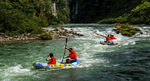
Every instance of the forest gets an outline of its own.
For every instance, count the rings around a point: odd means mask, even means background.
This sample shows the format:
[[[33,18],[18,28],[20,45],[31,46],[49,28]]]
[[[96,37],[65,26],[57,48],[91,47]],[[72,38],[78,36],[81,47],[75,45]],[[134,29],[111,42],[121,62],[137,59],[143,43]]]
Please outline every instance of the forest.
[[[46,27],[52,25],[62,24],[77,23],[91,23],[108,24],[119,23],[140,24],[150,24],[150,0],[100,0],[73,0],[1,0],[0,3],[0,32],[9,35],[13,35],[27,33],[37,34],[42,32],[42,27]],[[56,7],[56,12],[55,10]]]

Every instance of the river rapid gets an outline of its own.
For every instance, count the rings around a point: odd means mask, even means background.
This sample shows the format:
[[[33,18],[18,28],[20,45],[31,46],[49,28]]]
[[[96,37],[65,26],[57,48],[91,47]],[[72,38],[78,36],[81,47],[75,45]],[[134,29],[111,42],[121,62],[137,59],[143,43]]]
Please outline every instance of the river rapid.
[[[46,41],[34,41],[30,42],[26,41],[14,43],[5,44],[1,44],[0,47],[0,81],[150,81],[150,38],[146,36],[138,38],[139,37],[133,38],[135,37],[126,37],[119,34],[115,34],[115,33],[111,31],[114,27],[114,25],[102,24],[103,25],[95,24],[70,24],[66,25],[62,25],[59,27],[64,27],[67,29],[71,29],[71,28],[75,31],[84,35],[83,37],[77,37],[70,39],[68,39],[68,43],[67,47],[69,48],[73,48],[76,52],[78,57],[78,61],[80,61],[81,65],[76,67],[72,67],[59,69],[41,70],[34,69],[32,65],[33,62],[46,62],[45,59],[47,57],[48,53],[52,52],[56,58],[57,62],[61,62],[64,51],[65,39],[54,40]],[[93,33],[93,32],[97,32],[101,34],[106,35],[106,33],[110,33],[114,35],[118,40],[119,44],[115,46],[101,45],[99,41],[106,38],[104,38]],[[150,29],[150,27],[146,26],[144,26],[148,29]],[[66,54],[67,56],[69,52],[67,50]],[[139,27],[143,30],[144,28]]]

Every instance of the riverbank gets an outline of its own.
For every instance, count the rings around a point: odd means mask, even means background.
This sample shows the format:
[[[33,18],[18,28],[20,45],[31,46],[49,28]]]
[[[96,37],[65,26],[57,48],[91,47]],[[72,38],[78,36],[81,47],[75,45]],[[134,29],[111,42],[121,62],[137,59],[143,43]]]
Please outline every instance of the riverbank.
[[[49,35],[52,39],[50,40],[57,39],[68,38],[72,38],[78,36],[79,37],[84,35],[78,33],[74,31],[72,30],[74,29],[69,30],[62,27],[54,27],[50,29],[44,29],[44,32],[43,33],[47,33],[47,35]],[[35,40],[43,40],[42,37],[42,32],[41,34],[30,34],[32,33],[23,34],[19,35],[9,36],[4,33],[0,33],[0,42],[11,42],[20,41]]]

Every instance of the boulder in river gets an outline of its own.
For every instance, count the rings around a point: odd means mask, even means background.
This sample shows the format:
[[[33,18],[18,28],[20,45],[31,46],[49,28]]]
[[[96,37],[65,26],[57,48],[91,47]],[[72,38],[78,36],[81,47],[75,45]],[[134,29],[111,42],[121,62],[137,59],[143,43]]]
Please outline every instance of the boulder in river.
[[[139,28],[133,27],[128,24],[122,24],[121,27],[118,27],[115,29],[112,30],[115,31],[118,35],[120,33],[125,36],[129,36],[130,37],[136,34],[136,33],[141,31]]]

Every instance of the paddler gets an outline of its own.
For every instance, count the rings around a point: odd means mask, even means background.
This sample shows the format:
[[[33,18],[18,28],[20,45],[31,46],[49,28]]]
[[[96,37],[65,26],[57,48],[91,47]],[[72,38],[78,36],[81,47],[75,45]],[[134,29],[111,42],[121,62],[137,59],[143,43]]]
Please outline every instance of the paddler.
[[[111,39],[109,35],[107,35],[106,40],[109,44],[111,40]]]
[[[111,40],[117,39],[113,36],[115,35],[112,35],[110,36]]]
[[[77,60],[77,55],[75,51],[71,48],[64,48],[67,49],[70,53],[68,54],[70,55],[63,58],[68,58],[70,59],[66,59],[66,63],[70,63],[78,61]]]
[[[56,60],[54,56],[53,57],[53,53],[51,53],[47,56],[46,61],[48,61],[48,64],[52,65],[50,64],[56,64]],[[48,58],[49,57],[51,58]]]

